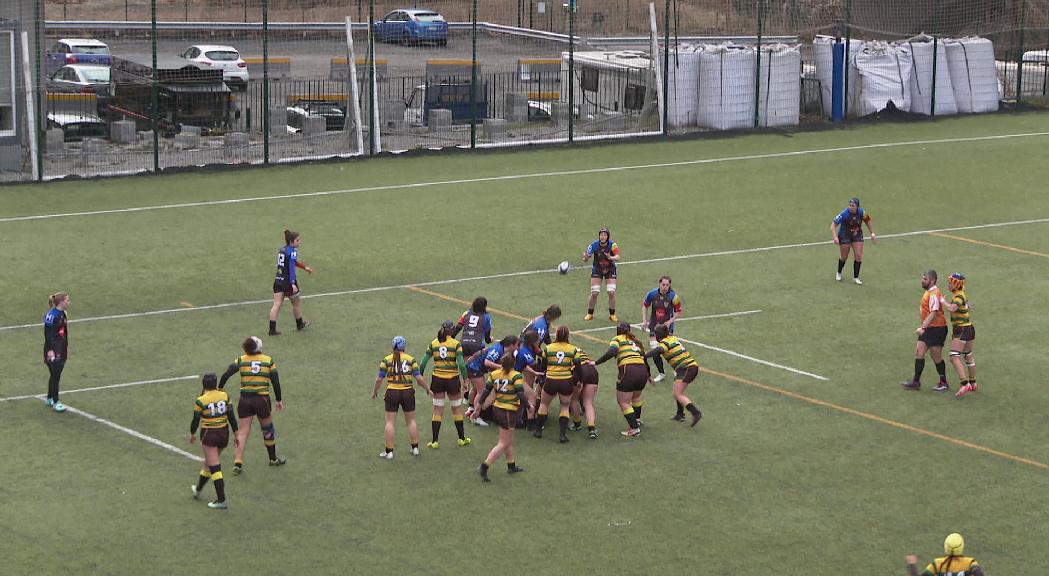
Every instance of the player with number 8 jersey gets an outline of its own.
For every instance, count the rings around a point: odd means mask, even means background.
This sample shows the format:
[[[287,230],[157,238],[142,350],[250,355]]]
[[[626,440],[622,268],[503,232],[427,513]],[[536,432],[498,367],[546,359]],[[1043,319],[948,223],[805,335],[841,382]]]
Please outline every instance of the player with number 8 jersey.
[[[425,352],[420,367],[420,372],[425,372],[426,366],[432,358],[434,365],[431,381],[431,390],[433,394],[432,441],[427,446],[436,450],[439,446],[438,440],[443,418],[446,394],[452,410],[454,423],[458,436],[459,447],[470,445],[471,439],[465,436],[462,408],[462,380],[466,379],[466,367],[461,343],[450,335],[454,330],[454,322],[445,321]]]
[[[198,427],[200,427],[200,439],[204,457],[204,462],[199,474],[198,483],[191,487],[192,497],[197,500],[208,480],[212,480],[216,491],[216,500],[208,504],[211,509],[226,509],[225,486],[221,470],[220,456],[223,449],[227,447],[229,439],[229,427],[235,432],[239,431],[237,421],[229,417],[228,413],[232,406],[229,396],[225,391],[219,389],[215,373],[204,374],[202,381],[203,389],[195,401],[193,418],[190,428],[189,443],[193,445]],[[240,444],[235,436],[234,444]]]
[[[234,360],[220,379],[218,388],[223,389],[227,381],[235,374],[239,373],[241,384],[237,407],[237,414],[239,421],[238,443],[236,450],[233,473],[238,476],[243,470],[244,454],[247,438],[250,434],[252,418],[257,418],[260,424],[266,449],[268,453],[270,466],[280,466],[285,464],[287,460],[277,455],[275,427],[271,413],[270,389],[276,401],[276,412],[283,411],[282,392],[276,364],[272,357],[262,353],[262,340],[252,335],[241,344],[245,353]]]

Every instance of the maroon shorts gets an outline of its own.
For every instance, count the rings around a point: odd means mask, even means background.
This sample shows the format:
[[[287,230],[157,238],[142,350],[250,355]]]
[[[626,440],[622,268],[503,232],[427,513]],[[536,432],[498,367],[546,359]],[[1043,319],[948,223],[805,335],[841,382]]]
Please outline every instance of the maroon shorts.
[[[270,417],[271,413],[271,403],[269,395],[249,394],[241,393],[237,406],[237,414],[239,418],[247,418],[256,417],[260,419],[265,419]]]
[[[975,340],[975,329],[973,325],[968,326],[954,327],[953,330],[952,339],[964,341],[971,341]]]
[[[518,410],[509,410],[498,407],[493,407],[493,420],[498,427],[505,429],[513,429],[517,427],[519,413]]]
[[[451,378],[444,378],[436,376],[431,376],[431,389],[433,393],[446,393],[450,395],[458,395],[462,388],[459,376]]]
[[[572,395],[574,390],[576,379],[573,377],[566,379],[556,379],[547,377],[543,386],[543,391],[549,395]]]
[[[220,449],[227,448],[229,441],[229,427],[221,428],[203,428],[200,432],[200,438],[202,446],[216,447]]]
[[[599,374],[596,366],[589,364],[582,364],[576,368],[575,373],[577,382],[586,385],[597,385],[599,380]]]
[[[645,365],[641,364],[630,364],[619,367],[619,377],[616,388],[619,392],[638,392],[643,390],[647,384],[649,374]]]
[[[692,366],[684,367],[676,370],[676,380],[682,381],[687,384],[692,383],[698,374],[699,366]]]
[[[403,390],[393,389],[387,389],[384,396],[385,412],[396,412],[400,409],[407,413],[416,411],[415,393],[414,389],[407,389]]]

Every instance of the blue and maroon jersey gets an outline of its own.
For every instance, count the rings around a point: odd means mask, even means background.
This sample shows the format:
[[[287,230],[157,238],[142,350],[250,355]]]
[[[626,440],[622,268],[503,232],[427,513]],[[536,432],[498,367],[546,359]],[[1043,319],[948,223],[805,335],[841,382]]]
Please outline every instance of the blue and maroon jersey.
[[[57,308],[52,308],[46,314],[44,320],[45,346],[44,345],[45,356],[48,351],[54,352],[55,356],[60,359],[66,357],[68,349],[67,324],[67,317],[65,312]]]
[[[839,239],[862,237],[862,226],[864,222],[869,223],[871,219],[870,215],[860,206],[854,214],[850,212],[848,208],[844,209],[833,221],[839,225],[838,232]]]
[[[617,244],[609,238],[608,242],[602,243],[598,240],[593,241],[586,249],[586,255],[593,257],[592,272],[605,274],[609,272],[614,272],[616,268],[615,262],[609,258],[619,254],[619,249]]]
[[[297,249],[289,245],[285,245],[278,253],[275,279],[275,283],[289,286],[296,283]]]

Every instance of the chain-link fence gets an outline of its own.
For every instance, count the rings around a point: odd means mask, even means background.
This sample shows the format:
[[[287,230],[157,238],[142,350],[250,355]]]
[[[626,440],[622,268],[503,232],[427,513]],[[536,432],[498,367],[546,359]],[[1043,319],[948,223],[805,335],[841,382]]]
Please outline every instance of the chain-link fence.
[[[501,146],[811,124],[893,111],[920,117],[996,111],[1001,102],[1034,102],[1044,99],[1049,88],[1049,0],[655,0],[431,0],[0,0],[0,179],[9,181],[127,173],[213,164],[273,163],[424,148]]]

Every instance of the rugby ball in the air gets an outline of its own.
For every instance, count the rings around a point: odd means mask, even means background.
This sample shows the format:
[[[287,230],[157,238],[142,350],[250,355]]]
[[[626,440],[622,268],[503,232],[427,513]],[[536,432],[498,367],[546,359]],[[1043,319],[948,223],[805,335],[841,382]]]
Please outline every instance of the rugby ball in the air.
[[[562,261],[558,266],[558,270],[560,274],[567,274],[570,268],[568,261]]]

